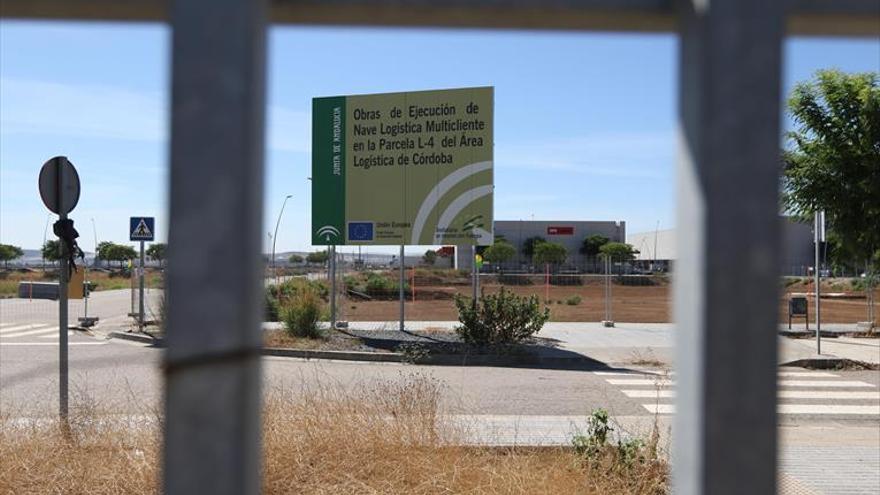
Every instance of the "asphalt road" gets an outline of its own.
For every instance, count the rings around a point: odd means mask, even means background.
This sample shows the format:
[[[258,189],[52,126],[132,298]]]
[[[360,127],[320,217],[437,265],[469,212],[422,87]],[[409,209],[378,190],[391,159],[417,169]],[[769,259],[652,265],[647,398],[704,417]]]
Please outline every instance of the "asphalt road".
[[[578,416],[601,406],[616,416],[665,416],[674,413],[674,375],[666,377],[642,373],[636,370],[596,371],[487,367],[418,366],[392,363],[370,363],[319,361],[266,357],[264,361],[265,390],[296,394],[306,393],[313,387],[352,389],[378,382],[400,380],[403,376],[416,374],[430,377],[442,385],[444,406],[449,412],[465,414],[537,415]],[[69,353],[71,388],[90,406],[117,412],[130,412],[158,407],[161,387],[160,365],[162,350],[151,347],[73,331]],[[780,370],[781,424],[880,425],[880,374],[876,371],[811,371],[785,368]],[[13,411],[30,414],[54,412],[58,353],[57,328],[50,329],[55,338],[38,335],[23,335],[35,330],[20,330],[0,322],[0,407],[4,412]]]

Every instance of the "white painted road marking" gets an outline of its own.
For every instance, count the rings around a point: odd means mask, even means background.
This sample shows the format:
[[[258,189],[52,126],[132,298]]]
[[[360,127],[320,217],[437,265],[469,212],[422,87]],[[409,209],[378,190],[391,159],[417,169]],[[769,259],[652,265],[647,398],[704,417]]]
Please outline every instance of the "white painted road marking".
[[[0,329],[0,335],[7,336],[5,335],[10,334],[39,327],[45,327],[49,325],[43,324],[19,324],[21,325],[10,326]]]
[[[799,414],[808,415],[880,415],[880,405],[837,405],[815,404],[779,404],[777,410],[778,414],[794,415]],[[672,404],[641,404],[645,409],[652,414],[675,414],[675,406]]]
[[[47,325],[41,325],[37,326],[33,326],[33,329],[11,333],[3,334],[2,337],[5,338],[14,338],[34,335],[45,334],[53,332],[58,332],[58,328]]]
[[[622,392],[629,397],[634,398],[675,398],[675,392],[671,390],[622,390]]]
[[[816,381],[806,380],[802,381],[786,380],[778,381],[778,387],[805,387],[828,388],[837,388],[864,387],[873,388],[875,385],[860,381],[849,381],[845,380],[839,381]]]
[[[820,391],[780,390],[777,395],[779,399],[820,399],[843,400],[880,400],[880,392],[856,392],[834,391]],[[671,390],[622,390],[621,392],[632,398],[673,398],[676,396],[675,391]]]
[[[608,379],[607,382],[612,385],[635,386],[674,386],[674,381],[659,379],[654,380],[650,379]]]
[[[777,396],[780,401],[776,409],[779,415],[875,416],[880,416],[880,392],[877,385],[858,380],[847,380],[834,373],[818,371],[777,371]],[[667,375],[655,376],[618,372],[595,372],[609,384],[619,386],[621,393],[627,397],[639,400],[641,407],[652,414],[674,414],[676,410],[674,402],[676,397],[675,381]]]
[[[838,375],[832,373],[826,372],[821,372],[807,371],[799,372],[781,371],[777,373],[779,377],[810,377],[823,378],[838,377]]]
[[[0,342],[0,347],[9,346],[57,346],[60,344],[57,342]],[[102,341],[100,342],[69,342],[68,345],[71,346],[107,345],[110,341]]]
[[[871,388],[875,386],[868,383],[860,381],[849,381],[845,380],[841,381],[823,380],[778,380],[778,387],[800,387],[835,388],[866,387]],[[651,386],[670,387],[675,385],[674,381],[659,379],[654,380],[650,379],[608,379],[607,382],[612,385],[631,386]]]

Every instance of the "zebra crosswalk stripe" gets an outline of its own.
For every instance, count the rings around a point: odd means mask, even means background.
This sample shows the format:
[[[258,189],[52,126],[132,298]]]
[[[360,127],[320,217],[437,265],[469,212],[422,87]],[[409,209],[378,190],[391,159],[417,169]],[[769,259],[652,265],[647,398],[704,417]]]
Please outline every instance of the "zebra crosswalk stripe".
[[[777,414],[794,415],[802,414],[817,415],[880,415],[880,404],[874,405],[847,405],[825,404],[779,404],[777,407]],[[642,404],[642,406],[652,414],[675,414],[675,404]]]
[[[0,335],[6,335],[15,333],[20,331],[27,330],[34,328],[46,326],[45,324],[19,324],[15,325],[9,325],[3,328],[0,328]]]
[[[777,407],[778,414],[785,415],[871,416],[875,417],[880,416],[880,389],[878,385],[859,380],[847,379],[838,374],[820,371],[779,371],[777,378],[777,397],[780,401]],[[593,372],[609,384],[618,386],[621,393],[627,397],[638,400],[639,406],[652,414],[674,414],[676,410],[674,402],[676,396],[675,383],[668,375],[656,376],[620,371],[621,372]]]
[[[780,390],[777,394],[778,399],[803,399],[820,400],[824,399],[837,400],[880,400],[880,392],[870,392],[824,391]],[[675,391],[671,390],[622,390],[621,392],[631,398],[676,398]]]
[[[44,334],[51,332],[57,332],[59,329],[46,325],[33,325],[30,330],[25,330],[1,335],[5,338],[12,338],[35,335]]]

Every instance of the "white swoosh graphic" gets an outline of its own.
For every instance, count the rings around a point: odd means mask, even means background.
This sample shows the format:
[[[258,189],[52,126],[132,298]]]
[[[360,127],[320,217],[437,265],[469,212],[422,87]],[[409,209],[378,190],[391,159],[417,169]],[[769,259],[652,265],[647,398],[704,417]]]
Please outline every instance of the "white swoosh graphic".
[[[420,244],[419,239],[430,214],[439,202],[441,197],[460,182],[473,175],[483,171],[491,169],[493,161],[484,161],[471,164],[461,168],[451,173],[436,184],[428,194],[420,207],[414,222],[412,231],[411,244],[416,245]]]
[[[447,208],[441,216],[437,226],[437,231],[442,231],[449,227],[451,223],[459,214],[468,205],[481,197],[491,194],[493,190],[493,185],[485,185],[467,191],[453,201]],[[443,236],[442,232],[434,236],[434,240],[435,244],[443,244]]]

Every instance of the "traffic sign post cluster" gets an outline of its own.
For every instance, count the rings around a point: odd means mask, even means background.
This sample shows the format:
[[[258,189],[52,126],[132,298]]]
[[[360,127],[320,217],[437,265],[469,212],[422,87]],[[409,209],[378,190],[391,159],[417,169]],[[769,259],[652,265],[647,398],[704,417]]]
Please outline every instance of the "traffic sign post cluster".
[[[145,311],[144,300],[145,278],[145,242],[152,242],[155,238],[155,224],[154,217],[130,217],[129,231],[130,235],[130,240],[139,242],[139,263],[137,271],[139,291],[138,302],[138,330],[143,331],[145,324]]]

